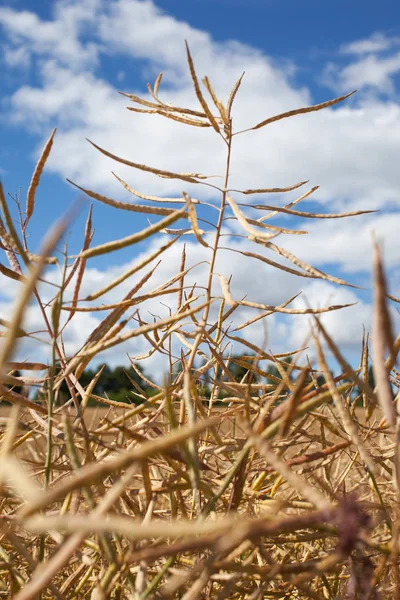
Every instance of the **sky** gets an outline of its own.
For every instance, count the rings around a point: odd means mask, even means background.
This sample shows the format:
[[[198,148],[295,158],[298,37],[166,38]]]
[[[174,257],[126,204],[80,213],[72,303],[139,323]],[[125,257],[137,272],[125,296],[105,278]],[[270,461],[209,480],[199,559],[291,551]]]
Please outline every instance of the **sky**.
[[[183,190],[211,204],[219,201],[210,189],[165,179],[119,165],[96,151],[87,139],[121,157],[167,170],[219,174],[224,170],[224,149],[213,130],[193,128],[156,116],[128,111],[129,101],[118,90],[148,98],[146,85],[163,72],[160,94],[165,101],[199,110],[186,62],[184,43],[187,39],[200,78],[208,74],[219,98],[225,98],[243,70],[245,75],[233,109],[234,129],[245,129],[274,114],[320,102],[357,90],[347,101],[324,111],[288,119],[235,138],[231,170],[232,187],[239,189],[287,186],[306,179],[319,190],[297,207],[302,210],[324,213],[373,209],[380,212],[339,220],[314,220],[281,216],[273,224],[309,231],[307,235],[289,235],[276,238],[284,248],[317,267],[364,289],[355,289],[321,281],[299,279],[268,267],[262,270],[236,251],[263,251],[241,237],[233,222],[226,221],[226,249],[219,254],[216,271],[232,278],[232,293],[260,303],[277,304],[302,291],[302,296],[290,306],[304,308],[303,296],[311,306],[357,302],[356,306],[324,315],[323,321],[350,361],[357,361],[363,326],[370,331],[372,302],[371,291],[372,233],[382,242],[392,295],[400,296],[399,264],[400,116],[399,96],[400,68],[400,7],[396,0],[358,0],[327,3],[315,0],[189,0],[75,0],[43,1],[12,0],[0,3],[1,78],[0,97],[0,175],[6,192],[24,202],[35,163],[53,128],[57,128],[54,144],[37,195],[35,211],[29,230],[31,247],[36,250],[46,229],[79,198],[81,211],[66,239],[70,253],[79,253],[89,204],[66,179],[121,201],[136,202],[112,175],[112,170],[136,189],[151,195],[180,197]],[[161,235],[156,239],[89,261],[81,295],[100,288],[167,240]],[[147,217],[94,204],[95,245],[130,234],[148,225]],[[267,323],[268,347],[278,353],[300,347],[309,328],[309,318],[270,316]],[[66,352],[75,352],[98,322],[98,314],[81,314],[74,318],[65,334]],[[187,235],[185,240],[189,266],[201,263],[190,272],[187,283],[201,283],[207,275],[208,251]],[[171,247],[149,283],[150,290],[174,275],[181,256],[183,240]],[[136,340],[101,357],[111,364],[127,364],[127,352],[134,358],[147,352]],[[0,316],[7,319],[19,287],[4,279],[0,294]],[[25,320],[30,331],[42,328],[40,311],[32,304]],[[257,196],[256,201],[281,206],[297,197],[293,195]],[[168,309],[157,300],[143,307],[145,319],[151,314],[165,316]],[[114,303],[133,285],[131,280],[103,299]],[[20,357],[31,358],[38,349],[29,343],[19,347]],[[165,366],[154,356],[145,366],[159,375]],[[266,332],[259,324],[250,331],[255,343],[261,343]],[[255,314],[246,308],[238,315],[236,325]],[[397,304],[391,306],[394,322],[398,324]],[[202,216],[208,219],[216,217],[210,208]],[[51,299],[49,286],[41,293]]]

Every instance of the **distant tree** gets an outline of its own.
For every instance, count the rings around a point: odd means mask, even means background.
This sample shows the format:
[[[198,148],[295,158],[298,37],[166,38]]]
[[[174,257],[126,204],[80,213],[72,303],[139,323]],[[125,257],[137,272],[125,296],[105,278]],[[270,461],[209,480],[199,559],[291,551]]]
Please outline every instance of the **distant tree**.
[[[23,385],[16,385],[11,387],[12,391],[13,391],[20,394],[23,392]],[[18,371],[14,371],[13,376],[16,377],[21,377],[21,373],[17,370]]]
[[[255,355],[247,355],[249,354],[242,355],[238,354],[231,357],[231,360],[229,365],[229,369],[234,378],[238,382],[243,381],[243,377],[245,382],[250,382],[255,383],[260,380],[260,376],[252,370],[252,366],[256,357]]]
[[[368,386],[372,389],[370,390],[374,390],[376,386],[374,374],[372,365],[369,365],[368,372],[368,382],[367,380]],[[352,393],[352,398],[357,400],[357,406],[362,406],[363,404],[363,399],[362,392],[357,385],[354,390],[353,395]],[[393,390],[393,386],[391,384],[392,397],[394,401],[395,395],[395,394]]]
[[[93,390],[94,395],[102,396],[118,402],[135,403],[140,403],[143,399],[138,395],[134,385],[130,382],[133,381],[141,389],[146,392],[148,387],[145,382],[135,370],[132,366],[128,367],[119,366],[112,368],[106,364]],[[95,376],[99,369],[85,369],[80,378],[80,383],[85,389]],[[65,380],[60,389],[60,395],[64,401],[69,395],[68,387]],[[89,404],[96,404],[96,400],[90,400]],[[142,374],[144,369],[141,369]]]
[[[310,374],[307,379],[307,383],[310,383],[314,381],[317,387],[317,389],[320,388],[327,383],[326,378],[324,374],[320,373],[319,375],[315,375],[315,373],[313,379]],[[333,371],[329,370],[331,371],[329,371],[333,379],[335,377]]]
[[[21,394],[23,390],[23,385],[19,386],[20,385],[7,385],[8,389],[12,390],[13,392]],[[15,371],[11,374],[15,377],[20,377],[21,375],[21,373],[19,371]],[[1,403],[6,405],[10,405],[13,404],[4,399],[0,401],[2,402]]]
[[[292,357],[290,356],[280,360],[280,365],[287,374],[290,381],[294,381],[293,373],[290,368],[293,361]],[[283,377],[278,367],[274,364],[270,364],[267,369],[267,373],[272,376],[268,383],[274,383],[274,377],[282,381]],[[268,375],[267,378],[268,381]]]
[[[172,379],[173,381],[176,380],[178,376],[182,373],[183,369],[183,365],[181,360],[177,360],[173,365],[172,370]]]

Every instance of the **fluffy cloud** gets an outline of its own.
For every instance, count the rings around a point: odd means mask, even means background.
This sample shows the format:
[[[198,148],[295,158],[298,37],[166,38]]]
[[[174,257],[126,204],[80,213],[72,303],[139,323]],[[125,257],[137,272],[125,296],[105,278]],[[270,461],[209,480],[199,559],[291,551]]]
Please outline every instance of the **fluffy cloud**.
[[[319,317],[323,325],[339,347],[351,353],[359,353],[361,347],[362,331],[363,325],[367,331],[371,331],[371,306],[359,299],[354,291],[343,288],[338,288],[326,282],[318,281],[308,284],[303,295],[296,300],[294,304],[299,307],[305,307],[305,298],[310,306],[321,307],[333,304],[358,304],[338,311],[334,311],[324,314]],[[291,324],[291,339],[294,344],[300,346],[309,333],[312,320],[309,316],[295,316]]]
[[[340,48],[340,52],[345,55],[354,55],[358,56],[390,50],[400,45],[400,37],[388,36],[377,31],[368,38],[355,41],[344,45]]]
[[[72,68],[78,69],[95,63],[97,59],[97,46],[90,42],[81,43],[78,36],[87,31],[87,24],[92,20],[96,13],[96,8],[100,3],[96,0],[87,0],[81,3],[69,3],[64,1],[56,3],[54,11],[54,21],[43,21],[33,11],[20,11],[5,7],[0,7],[0,23],[5,29],[8,35],[10,44],[16,49],[24,53],[47,58],[51,56]]]
[[[333,64],[328,66],[325,73],[325,81],[332,89],[337,90],[344,91],[349,89],[349,87],[358,88],[369,87],[388,94],[393,94],[396,88],[392,78],[400,72],[400,53],[398,52],[393,55],[388,57],[380,57],[373,54],[369,54],[342,68],[340,68]]]
[[[37,66],[38,85],[18,88],[10,99],[13,118],[30,127],[59,126],[58,139],[48,167],[83,184],[118,193],[118,188],[108,172],[114,168],[138,188],[156,194],[180,193],[183,184],[151,177],[141,172],[131,172],[105,159],[84,141],[85,136],[122,157],[167,169],[222,174],[224,166],[224,150],[213,131],[186,127],[158,116],[133,114],[124,110],[127,100],[117,95],[115,88],[95,68],[104,53],[137,60],[150,80],[163,69],[165,90],[162,95],[166,101],[195,108],[197,103],[187,68],[183,41],[189,39],[199,76],[208,73],[219,97],[225,97],[242,71],[246,72],[234,112],[236,129],[246,128],[267,116],[314,102],[310,91],[292,85],[293,65],[284,67],[258,50],[234,41],[215,42],[208,33],[198,30],[163,13],[151,2],[116,0],[110,3],[86,0],[80,3],[56,3],[53,21],[42,21],[33,13],[2,9],[0,18],[10,39],[17,47],[21,40],[40,60]],[[232,184],[239,188],[285,185],[307,178],[322,186],[314,198],[332,207],[359,206],[378,208],[397,201],[400,179],[393,162],[400,142],[400,112],[397,104],[363,96],[360,102],[354,99],[335,109],[270,125],[267,129],[249,133],[235,139],[232,168]],[[361,82],[349,75],[345,87],[348,92]],[[143,96],[143,89],[138,89],[127,80],[127,90]],[[396,54],[385,59],[394,67],[398,60]],[[194,193],[205,195],[211,191],[198,187]]]
[[[4,49],[4,60],[7,66],[13,68],[17,67],[24,68],[28,68],[30,65],[30,52],[26,48],[21,46],[15,47],[7,47],[7,45]]]
[[[340,53],[351,60],[346,66],[339,66],[334,63],[328,64],[325,70],[324,77],[325,83],[334,90],[347,90],[349,85],[359,89],[365,88],[376,93],[394,94],[396,85],[393,79],[400,72],[400,53],[398,49],[400,45],[400,38],[387,36],[378,32],[368,38],[355,41],[340,48]]]
[[[399,215],[395,212],[384,212],[366,216],[341,219],[308,222],[300,224],[309,232],[307,236],[290,236],[285,239],[284,247],[289,250],[299,255],[302,259],[319,266],[326,265],[328,269],[333,265],[338,266],[347,277],[357,273],[369,274],[371,268],[372,260],[372,240],[374,235],[378,241],[382,243],[386,268],[390,269],[395,267],[399,264],[400,252],[398,241]]]

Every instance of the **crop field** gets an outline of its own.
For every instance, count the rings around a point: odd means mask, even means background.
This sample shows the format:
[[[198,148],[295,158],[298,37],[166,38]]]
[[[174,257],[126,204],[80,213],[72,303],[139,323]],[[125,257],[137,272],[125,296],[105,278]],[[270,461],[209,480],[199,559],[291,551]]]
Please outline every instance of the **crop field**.
[[[1,276],[19,282],[12,313],[1,318],[0,378],[0,424],[0,598],[120,600],[172,599],[255,600],[259,599],[372,600],[399,597],[400,418],[398,409],[400,378],[396,367],[400,341],[393,329],[389,305],[400,301],[389,294],[380,247],[374,243],[374,310],[372,331],[359,339],[359,365],[350,364],[326,328],[322,316],[348,305],[292,307],[295,296],[276,307],[233,294],[229,275],[217,272],[217,258],[227,235],[226,222],[235,223],[235,235],[252,243],[255,251],[245,254],[255,273],[265,264],[299,279],[328,281],[342,287],[349,283],[320,270],[285,249],[280,240],[305,232],[274,224],[274,217],[300,216],[305,219],[355,218],[366,211],[321,215],[298,210],[298,204],[314,192],[305,181],[279,188],[232,190],[230,180],[235,135],[257,135],[272,123],[325,109],[345,101],[350,94],[313,106],[306,106],[269,117],[244,131],[236,131],[231,110],[241,89],[242,77],[238,79],[225,103],[219,101],[207,76],[200,82],[188,45],[188,67],[198,108],[169,105],[160,98],[161,74],[149,89],[150,100],[126,94],[133,111],[145,111],[188,127],[209,128],[218,138],[227,160],[223,179],[195,172],[168,171],[128,160],[92,143],[107,160],[166,179],[177,179],[185,187],[211,186],[220,199],[211,206],[184,191],[179,199],[146,195],[116,177],[135,202],[122,202],[75,184],[82,194],[113,209],[150,216],[147,228],[96,246],[90,206],[81,252],[72,256],[58,244],[74,217],[69,213],[45,235],[39,252],[30,251],[29,221],[37,209],[36,197],[56,132],[51,132],[32,177],[25,206],[11,204],[0,182],[0,237],[6,265],[0,264]],[[159,354],[169,361],[170,371],[162,382],[141,372],[132,359],[137,378],[128,380],[138,402],[129,406],[98,390],[104,369],[97,366],[102,353],[135,339],[145,340],[150,350],[141,359]],[[276,315],[309,315],[310,329],[302,346],[276,355],[255,343],[248,327]],[[82,285],[89,260],[150,240],[154,242],[133,268],[83,298]],[[158,263],[162,265],[168,249],[189,234],[207,253],[208,281],[189,286],[185,245],[174,275],[152,288],[152,277]],[[68,352],[68,328],[79,313],[102,316],[77,352]],[[21,340],[47,347],[48,362],[18,361],[16,351]],[[44,324],[39,333],[24,329],[24,315],[32,304],[39,307]],[[140,309],[154,297],[168,304],[168,316],[158,316]],[[275,193],[291,195],[284,207],[265,199]],[[231,315],[244,309],[246,317],[236,329],[231,328]],[[55,291],[51,302],[44,301],[40,292],[46,282]],[[130,284],[115,303],[106,294],[119,291],[123,281]],[[205,207],[216,217],[212,223],[202,217]],[[232,354],[232,343],[242,348],[240,356]],[[333,374],[329,368],[332,358],[340,368]],[[204,235],[203,223],[212,228],[212,235]],[[179,341],[179,356],[170,350]]]

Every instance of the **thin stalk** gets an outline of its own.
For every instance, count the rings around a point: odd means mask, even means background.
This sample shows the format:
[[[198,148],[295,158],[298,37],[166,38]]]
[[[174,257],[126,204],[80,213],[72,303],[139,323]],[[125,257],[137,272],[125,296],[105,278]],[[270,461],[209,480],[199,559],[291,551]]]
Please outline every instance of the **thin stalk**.
[[[226,201],[228,190],[229,176],[229,172],[231,160],[232,142],[232,137],[231,134],[225,142],[227,146],[227,153],[226,166],[224,180],[224,186],[222,190],[220,209],[215,235],[214,242],[207,280],[206,293],[206,299],[208,303],[211,299],[212,291],[212,284],[216,259],[221,235],[221,230],[224,219],[224,213],[226,205]],[[194,361],[203,335],[201,327],[193,344],[193,348],[189,358],[187,367],[189,371],[193,368]],[[203,311],[202,322],[204,327],[206,326],[210,309],[210,304],[208,304]],[[230,127],[232,130],[232,123],[230,120]]]

